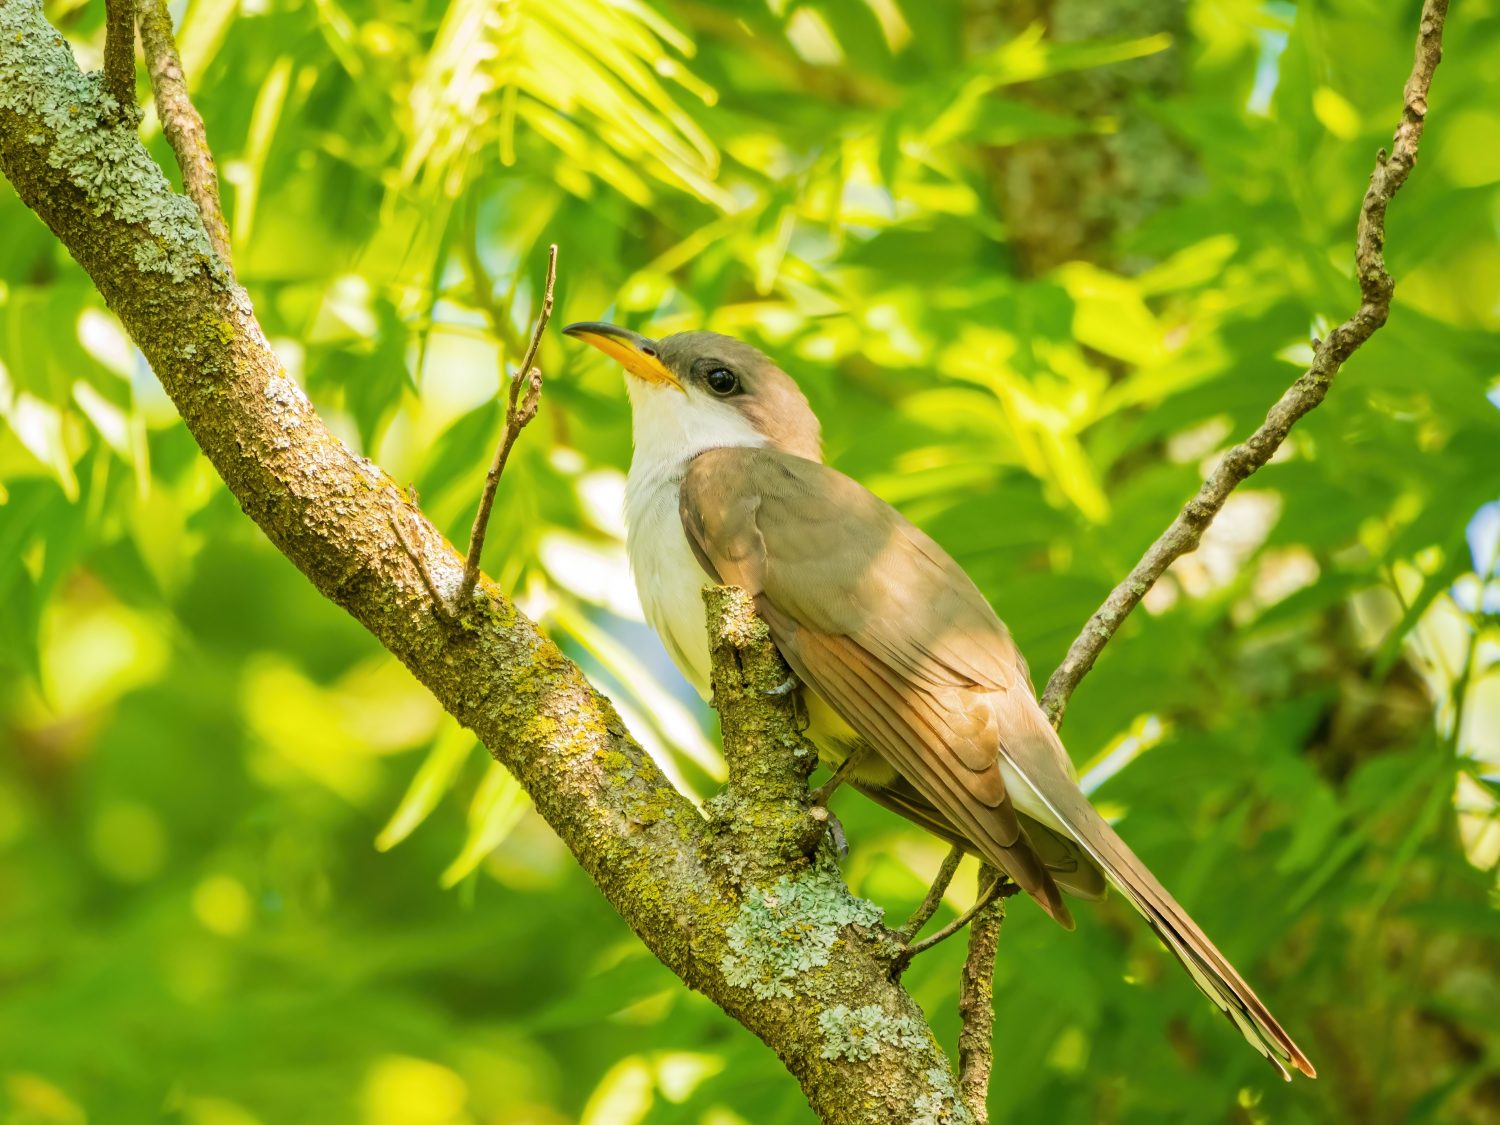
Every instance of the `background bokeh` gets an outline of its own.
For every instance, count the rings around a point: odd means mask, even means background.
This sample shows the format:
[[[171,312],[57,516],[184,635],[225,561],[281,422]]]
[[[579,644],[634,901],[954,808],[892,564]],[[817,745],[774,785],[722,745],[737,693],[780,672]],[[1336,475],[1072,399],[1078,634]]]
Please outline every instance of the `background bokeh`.
[[[1353,216],[1375,155],[1397,120],[1419,6],[1414,0],[962,0],[192,0],[177,6],[185,66],[220,163],[239,272],[278,351],[343,438],[416,487],[433,519],[462,542],[496,432],[502,370],[519,360],[549,240],[561,245],[558,322],[608,317],[654,333],[705,326],[751,338],[798,376],[824,421],[829,456],[931,532],[969,569],[1017,634],[1039,679],[1229,441],[1248,432],[1310,356],[1309,340],[1352,311]],[[510,782],[397,665],[265,543],[206,465],[118,324],[45,228],[0,183],[0,1121],[12,1122],[773,1124],[810,1118],[796,1086],[766,1049],[646,955]],[[1500,13],[1494,0],[1455,4],[1419,167],[1388,219],[1394,314],[1270,466],[1237,493],[1198,554],[1173,567],[1076,695],[1063,731],[1097,801],[1256,985],[1319,1066],[1320,1080],[1284,1086],[1206,1005],[1120,900],[1083,910],[1074,936],[1018,902],[1000,943],[994,1108],[1004,1121],[1500,1121],[1500,675]],[[713,715],[685,691],[639,616],[620,537],[630,428],[617,368],[554,333],[542,347],[547,394],[503,482],[485,565],[589,671],[684,789],[706,796],[720,779]],[[943,846],[849,793],[840,799],[854,890],[904,917],[941,860]],[[909,984],[951,1046],[960,942],[919,960]],[[59,0],[48,9],[88,66],[101,55],[103,4]],[[149,111],[143,129],[165,167],[172,163]],[[949,906],[973,893],[967,867]]]

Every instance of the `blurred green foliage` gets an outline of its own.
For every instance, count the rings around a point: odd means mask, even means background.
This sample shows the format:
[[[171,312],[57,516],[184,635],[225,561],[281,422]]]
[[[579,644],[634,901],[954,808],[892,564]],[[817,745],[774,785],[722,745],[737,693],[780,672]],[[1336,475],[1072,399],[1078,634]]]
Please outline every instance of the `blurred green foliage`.
[[[1397,119],[1419,4],[1400,2],[977,0],[191,0],[179,15],[184,62],[219,160],[240,273],[284,362],[345,439],[418,488],[428,513],[461,542],[497,430],[501,369],[518,361],[549,240],[561,244],[560,321],[609,317],[655,332],[705,326],[753,339],[799,377],[824,421],[830,459],[898,505],[956,553],[1010,623],[1042,680],[1093,608],[1197,485],[1206,459],[1251,428],[1307,359],[1310,340],[1353,310],[1352,221],[1372,160]],[[808,1119],[799,1092],[768,1051],[648,957],[503,775],[367,637],[318,596],[239,513],[89,283],[5,186],[0,189],[0,1120],[15,1122],[765,1123]],[[1500,284],[1500,12],[1493,0],[1456,4],[1419,167],[1388,219],[1395,312],[1273,464],[1242,488],[1204,544],[1157,588],[1075,697],[1064,732],[1098,799],[1306,1046],[1323,1078],[1284,1087],[1208,1008],[1119,900],[1085,911],[1071,937],[1019,903],[1004,928],[999,967],[995,1112],[1015,1121],[1500,1121],[1500,823],[1500,580]],[[485,564],[617,700],[631,727],[687,790],[706,796],[721,777],[710,713],[688,696],[643,625],[624,564],[620,503],[630,428],[616,369],[551,336],[544,404],[504,479]],[[851,886],[900,917],[919,899],[943,846],[851,795],[842,798]],[[958,942],[919,960],[907,978],[946,1043],[954,1043]],[[101,54],[103,4],[56,0],[49,12],[90,66]],[[165,167],[171,160],[149,111],[143,128]]]

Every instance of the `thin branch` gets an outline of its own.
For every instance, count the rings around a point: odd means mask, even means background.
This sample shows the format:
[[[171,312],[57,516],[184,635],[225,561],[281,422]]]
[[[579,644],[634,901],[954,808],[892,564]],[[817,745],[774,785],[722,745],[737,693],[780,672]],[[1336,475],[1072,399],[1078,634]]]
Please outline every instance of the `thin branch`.
[[[959,1038],[959,1095],[977,1125],[988,1125],[988,1095],[993,1062],[994,990],[993,980],[999,937],[1005,917],[1005,896],[998,896],[980,910],[970,924],[968,953],[962,971],[959,1002],[961,1024]],[[999,877],[999,873],[987,865],[982,867],[979,875],[980,885]]]
[[[1271,459],[1297,421],[1321,403],[1344,362],[1388,319],[1394,284],[1383,259],[1386,206],[1406,181],[1416,161],[1434,71],[1440,59],[1448,0],[1426,0],[1421,17],[1413,69],[1404,89],[1404,107],[1389,156],[1381,149],[1360,209],[1356,235],[1355,260],[1362,301],[1357,311],[1316,345],[1313,363],[1270,410],[1263,424],[1246,441],[1230,449],[1195,495],[1090,619],[1047,684],[1041,703],[1054,725],[1060,723],[1069,698],[1129,614],[1174,561],[1197,548],[1203,534],[1237,486]]]
[[[480,560],[497,487],[512,448],[520,433],[537,414],[542,386],[541,370],[534,366],[543,334],[553,311],[557,261],[557,245],[550,247],[542,300],[527,350],[520,366],[511,379],[503,435],[488,473],[471,533],[462,580],[455,606],[460,612],[470,601],[480,574]]]
[[[1017,893],[1019,887],[1007,877],[997,873],[991,868],[986,868],[993,877],[984,890],[969,908],[952,921],[925,939],[908,944],[895,959],[892,973],[899,976],[915,957],[937,946],[961,931],[981,912],[996,901]]]
[[[135,61],[135,0],[106,0],[105,45],[103,55],[104,88],[113,97],[122,116],[134,119],[136,114],[135,95],[136,78]]]
[[[230,239],[222,208],[215,162],[208,144],[204,124],[190,97],[175,39],[167,0],[140,0],[139,16],[141,40],[164,133],[174,154],[181,173],[185,192],[196,206],[214,252],[226,270],[233,271]]]
[[[937,910],[955,874],[964,854],[963,848],[955,844],[949,851],[922,902],[904,924],[896,931],[901,940],[909,944],[933,916]]]

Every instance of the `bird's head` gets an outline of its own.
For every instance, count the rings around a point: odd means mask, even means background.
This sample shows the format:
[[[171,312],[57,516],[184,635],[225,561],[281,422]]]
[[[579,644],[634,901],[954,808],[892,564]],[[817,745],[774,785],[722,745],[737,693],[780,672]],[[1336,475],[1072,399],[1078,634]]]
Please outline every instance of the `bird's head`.
[[[608,323],[586,322],[566,326],[563,333],[588,343],[620,362],[627,372],[637,454],[670,460],[686,460],[707,449],[729,446],[766,446],[813,460],[822,460],[819,422],[796,383],[769,358],[750,345],[730,337],[706,331],[678,333],[656,341]]]

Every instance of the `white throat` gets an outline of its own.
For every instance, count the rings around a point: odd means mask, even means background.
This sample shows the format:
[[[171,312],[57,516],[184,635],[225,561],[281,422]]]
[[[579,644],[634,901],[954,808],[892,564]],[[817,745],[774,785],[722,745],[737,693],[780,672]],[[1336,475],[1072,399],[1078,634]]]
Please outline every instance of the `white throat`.
[[[699,391],[683,392],[668,386],[649,383],[627,376],[627,388],[632,408],[634,454],[629,477],[655,478],[665,475],[680,481],[690,461],[705,450],[724,447],[761,447],[768,443],[741,412],[723,400],[711,398]]]
[[[709,658],[701,588],[711,581],[689,546],[679,515],[679,490],[692,458],[710,449],[728,447],[762,447],[768,442],[735,407],[696,391],[683,392],[627,376],[627,387],[632,405],[634,450],[626,488],[627,549],[643,611],[682,674],[706,699],[709,694]]]

